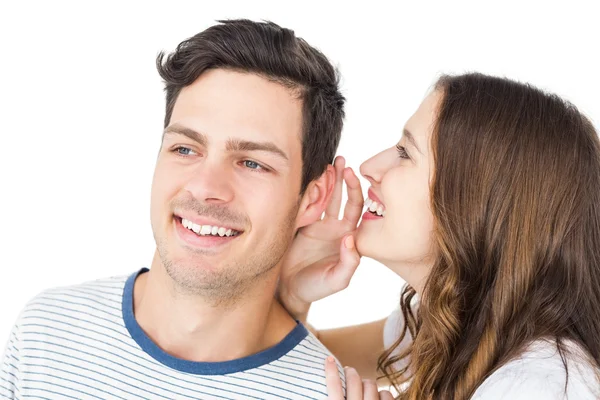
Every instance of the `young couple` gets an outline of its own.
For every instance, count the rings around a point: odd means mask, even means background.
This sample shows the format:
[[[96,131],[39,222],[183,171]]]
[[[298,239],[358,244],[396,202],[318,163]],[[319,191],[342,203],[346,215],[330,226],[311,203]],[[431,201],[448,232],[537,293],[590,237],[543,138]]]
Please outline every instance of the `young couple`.
[[[166,86],[166,111],[162,141],[152,184],[151,219],[157,249],[151,266],[131,274],[43,292],[27,303],[15,324],[1,362],[0,398],[89,399],[391,399],[391,393],[377,390],[376,378],[395,386],[401,399],[597,399],[600,393],[600,141],[592,123],[568,102],[525,84],[479,74],[441,77],[390,146],[361,165],[360,172],[370,185],[365,199],[358,178],[339,156],[332,165],[342,130],[345,100],[339,90],[337,72],[324,55],[288,30],[273,24],[234,19],[217,24],[181,43],[172,54],[160,54],[156,64]],[[358,326],[310,332],[304,324],[311,303],[345,288],[363,255],[379,261],[406,280],[399,308],[387,319]],[[348,188],[348,201],[340,218],[342,184]]]

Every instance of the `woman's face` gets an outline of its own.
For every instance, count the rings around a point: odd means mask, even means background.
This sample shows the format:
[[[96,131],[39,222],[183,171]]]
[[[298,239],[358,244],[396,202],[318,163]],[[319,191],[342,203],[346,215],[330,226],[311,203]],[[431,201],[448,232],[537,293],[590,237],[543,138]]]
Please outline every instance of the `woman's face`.
[[[437,106],[441,96],[439,92],[435,91],[426,97],[417,110],[406,123],[401,139],[397,145],[387,149],[369,159],[360,166],[360,173],[371,183],[365,205],[367,208],[357,232],[356,239],[357,248],[361,255],[377,260],[387,266],[399,275],[418,291],[424,282],[432,262],[432,242],[433,218],[430,208],[430,181],[434,169],[430,142]]]

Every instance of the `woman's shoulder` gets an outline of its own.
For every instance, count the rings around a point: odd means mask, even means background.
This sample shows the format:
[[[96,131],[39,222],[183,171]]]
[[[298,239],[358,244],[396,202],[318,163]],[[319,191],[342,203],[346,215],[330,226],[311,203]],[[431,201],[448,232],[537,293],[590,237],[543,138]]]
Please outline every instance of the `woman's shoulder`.
[[[385,322],[383,336],[385,349],[391,347],[397,340],[400,336],[405,324],[404,317],[400,308],[396,308],[388,317]],[[407,330],[407,333],[403,341],[399,347],[403,348],[412,342],[412,338]],[[418,313],[418,302],[415,301],[411,306],[413,314]]]
[[[588,360],[582,349],[576,344],[572,342],[565,342],[566,350],[565,359],[568,369],[568,380],[562,357],[558,351],[555,343],[551,341],[539,340],[534,342],[518,357],[502,366],[486,379],[473,396],[472,400],[494,400],[509,399],[513,400],[526,399],[546,399],[550,400],[567,399],[596,400],[600,398],[600,383],[598,379],[598,370]]]

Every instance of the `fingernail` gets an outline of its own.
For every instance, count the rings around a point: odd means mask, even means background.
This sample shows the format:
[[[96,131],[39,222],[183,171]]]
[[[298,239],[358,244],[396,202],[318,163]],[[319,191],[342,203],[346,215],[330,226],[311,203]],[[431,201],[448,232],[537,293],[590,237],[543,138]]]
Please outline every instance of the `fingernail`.
[[[351,235],[347,237],[344,242],[346,248],[351,249],[355,248],[354,247],[354,240],[352,235]]]
[[[335,363],[335,359],[331,356],[328,356],[326,360],[327,360],[328,363]]]

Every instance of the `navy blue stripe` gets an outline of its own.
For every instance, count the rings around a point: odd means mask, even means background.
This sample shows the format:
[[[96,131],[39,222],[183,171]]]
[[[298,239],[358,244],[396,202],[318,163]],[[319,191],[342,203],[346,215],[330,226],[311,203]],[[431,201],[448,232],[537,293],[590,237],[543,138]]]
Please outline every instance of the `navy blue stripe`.
[[[67,288],[67,289],[86,294],[113,302],[120,303],[121,297],[121,293],[115,293],[105,292],[105,291],[92,288],[89,288],[84,285],[79,285],[79,286]],[[112,297],[105,297],[98,294],[110,295]],[[116,299],[111,298],[114,296]]]
[[[101,372],[92,370],[78,365],[59,360],[46,357],[38,356],[32,356],[31,358],[34,360],[46,360],[52,362],[58,363],[71,366],[77,368],[83,369],[100,375],[108,377],[118,382],[126,384],[128,387],[132,387],[149,393],[153,393],[148,390],[142,388],[135,385],[126,383],[123,381],[105,374]],[[70,356],[62,353],[50,350],[44,349],[30,348],[27,350],[38,350],[44,352],[53,353],[71,359],[82,361],[89,365],[94,365],[108,370],[119,374],[119,371],[113,369],[94,362],[82,359],[74,356]],[[169,391],[158,386],[147,383],[148,385],[156,387],[165,391]],[[125,375],[128,377],[139,382],[141,381],[129,375]],[[161,396],[166,399],[168,399],[167,397]],[[47,368],[55,368],[49,366]]]
[[[9,388],[2,385],[0,385],[0,388],[4,389],[10,393],[11,393],[11,397],[10,397],[11,399],[14,398],[14,392],[15,394],[14,390]]]
[[[91,309],[109,315],[107,316],[115,317],[115,313],[98,308],[88,304],[77,302],[69,301],[64,299],[54,298],[43,296],[39,295],[41,296],[36,297],[36,299],[49,300],[54,302],[58,302],[65,303],[71,305],[75,305]],[[37,302],[33,303],[31,304],[37,304]]]
[[[282,398],[281,395],[277,395],[277,394],[260,389],[255,388],[241,385],[223,380],[219,380],[202,375],[201,379],[210,381],[225,385],[244,388],[244,389],[262,393],[273,395]],[[283,387],[275,387],[259,381],[248,380],[261,386],[265,386],[271,388],[279,389],[285,392],[290,390]],[[233,375],[223,375],[223,378],[243,380],[247,380],[246,379]],[[248,396],[247,394],[243,393],[244,396]],[[191,374],[185,373],[193,376],[195,376]]]
[[[40,319],[50,321],[61,324],[65,324],[74,328],[77,328],[82,330],[91,331],[91,330],[78,325],[73,324],[66,322],[45,317],[37,316],[27,316],[23,318],[23,320],[34,319]],[[123,337],[128,338],[126,334],[117,330],[89,321],[84,321],[88,324],[112,331],[118,334]],[[64,317],[68,319],[78,321],[82,320],[66,315],[50,311],[45,311],[46,314],[56,315]],[[92,331],[101,335],[105,337],[106,333],[101,333],[97,331]]]
[[[98,338],[95,338],[79,333],[76,334],[77,336],[89,339],[95,342],[107,344],[114,348],[128,352],[121,348],[114,345],[110,342],[103,342],[99,340],[103,335],[97,331],[86,329],[87,332],[92,332],[98,334]],[[37,324],[24,324],[23,327],[37,327],[55,330],[56,331],[64,332],[70,335],[74,335],[73,331],[70,331],[53,326],[49,325]],[[117,338],[111,337],[111,341],[115,341],[123,344],[139,352],[139,348],[132,344]],[[42,332],[38,332],[28,331],[24,334],[46,335],[48,333]],[[161,364],[150,358],[148,359],[143,358],[144,360],[152,363],[155,365],[159,365]],[[130,354],[135,355],[134,353],[127,352]],[[138,354],[137,357],[142,358]]]
[[[113,299],[107,298],[103,296],[98,295],[93,292],[82,290],[75,288],[69,288],[66,290],[69,290],[78,293],[84,294],[91,297],[102,300],[119,305],[120,301]]]
[[[91,338],[83,335],[78,335],[92,340],[98,343],[102,343],[108,345],[113,348],[147,362],[151,363],[150,365],[146,365],[136,362],[125,357],[121,355],[93,345],[81,342],[75,341],[77,340],[67,339],[71,343],[76,343],[84,347],[95,349],[104,352],[128,362],[132,363],[136,365],[147,369],[154,372],[157,372],[149,366],[155,366],[163,369],[163,365],[150,358],[144,358],[139,355],[113,345],[108,342],[102,342],[96,339]],[[42,335],[59,339],[65,339],[65,338],[47,333],[45,333]],[[172,375],[166,375],[175,379],[180,379],[179,377]],[[72,348],[72,350],[79,351],[78,349]],[[161,371],[160,374],[165,375],[163,371]]]
[[[206,376],[202,376],[202,380],[203,379],[221,384],[242,388],[248,390],[276,396],[286,399],[291,400],[291,399],[277,395],[274,393],[263,390],[250,387],[246,386],[239,385],[221,380],[212,379]],[[259,400],[262,398],[251,396],[245,393],[239,393],[230,391],[228,392],[239,394],[245,396],[249,396]],[[251,382],[256,383],[262,386],[273,387],[272,386],[261,382],[253,381]],[[280,387],[274,387],[281,390],[285,392],[290,391],[286,388]],[[226,376],[227,378],[244,379],[239,377],[233,376]],[[224,390],[223,388],[218,390]]]
[[[279,382],[282,382],[288,385],[290,385],[315,392],[319,394],[324,394],[321,391],[305,386],[298,385],[288,381],[286,381],[279,379],[266,375],[262,375],[255,372],[248,372],[247,370],[246,374],[258,376],[262,378],[269,379]],[[307,396],[301,393],[297,393],[293,392],[294,393],[307,398],[311,399],[312,397]]]
[[[112,368],[90,361],[78,357],[72,356],[56,351],[44,349],[31,348],[30,350],[38,350],[44,352],[49,352],[66,357],[82,361],[87,364],[92,364],[110,371],[122,374],[135,381],[142,382],[140,379],[131,375],[126,375]],[[39,356],[35,356],[34,359],[44,359],[51,361],[58,362],[78,368],[84,369],[96,374],[108,377],[117,381],[146,392],[154,393],[137,386],[129,384],[116,378],[114,378],[101,372],[93,370],[66,362]],[[187,390],[191,390],[180,386],[176,385],[158,378],[140,372],[121,364],[121,367],[140,374],[154,381],[157,381],[168,384],[177,388]],[[113,364],[109,359],[79,350],[79,352],[93,357],[98,358]],[[178,394],[179,395],[186,396],[171,390],[145,382],[149,385],[162,390]],[[74,350],[62,345],[55,345],[58,347],[62,347],[70,350]],[[168,397],[160,396],[166,398]]]
[[[304,343],[308,348],[311,348],[315,350],[322,350],[322,348],[317,348],[319,347],[314,344],[316,343],[313,343],[312,338],[310,335]]]
[[[152,369],[148,366],[130,360],[115,353],[110,352],[100,348],[75,341],[69,341],[72,342],[96,349],[118,357],[126,361],[130,362],[160,375],[166,375],[161,371],[157,371]],[[173,386],[178,389],[189,390],[193,391],[194,389],[176,385],[172,383],[135,370],[120,363],[120,366],[143,375],[148,378],[154,380]],[[50,342],[36,341],[46,344],[54,345],[75,351],[107,360],[110,359],[103,357],[99,357],[96,355],[65,346]],[[197,386],[201,387],[206,386],[197,382],[182,379],[176,376],[168,376],[171,378]],[[221,381],[204,378],[205,379],[219,383],[239,387],[239,385],[234,384]],[[275,395],[275,394],[256,389],[249,389],[259,392]],[[65,363],[76,368],[86,369],[87,368],[77,366],[73,364]],[[139,379],[130,375],[125,375],[132,379],[139,381]],[[104,375],[96,371],[87,369],[90,370],[88,371]],[[50,336],[60,339],[58,336],[46,334]],[[156,363],[157,366],[164,368],[160,363]],[[29,342],[36,342],[34,339]],[[232,393],[240,394],[241,393],[233,392]],[[260,399],[257,396],[253,398]],[[222,388],[214,388],[220,390]],[[240,379],[236,377],[230,377],[234,378]],[[213,388],[215,387],[207,386]],[[245,394],[243,395],[250,396]],[[140,358],[142,357],[136,356]],[[263,383],[257,382],[261,384]]]
[[[82,361],[88,364],[92,364],[105,369],[118,373],[118,371],[100,364],[96,363],[73,356],[71,356],[55,351],[44,349],[30,348],[27,350],[35,350],[57,354],[65,357]],[[129,384],[120,380],[100,372],[88,369],[89,371],[94,372],[100,375],[106,376],[112,379],[145,392],[157,395],[156,393],[150,391],[135,385]],[[166,392],[170,392],[182,396],[195,399],[195,397],[188,396],[174,391],[165,389],[159,386],[144,381],[145,385],[151,386]],[[86,369],[86,368],[73,364],[44,357],[36,356],[32,359],[42,359],[69,365],[78,368]],[[193,391],[205,394],[212,395],[198,390],[193,390],[180,387],[178,388]],[[135,378],[130,375],[125,375],[135,381],[143,382],[136,378]],[[142,374],[154,380],[159,381],[161,380]],[[121,365],[123,367],[136,372],[136,371]],[[160,395],[163,398],[168,399],[170,398]],[[219,390],[224,390],[220,388],[213,388]],[[110,362],[111,361],[103,358],[105,360]]]
[[[211,378],[208,376],[202,375],[201,377],[202,379],[221,384],[226,385],[245,388],[247,390],[268,394],[281,397],[281,395],[277,395],[274,393],[268,392],[264,390],[249,387],[240,385],[223,380],[219,380]],[[239,377],[234,375],[223,375],[223,378],[245,380],[245,379]],[[262,386],[273,387],[272,386],[259,381],[255,381],[249,380],[252,382]],[[290,391],[285,388],[281,387],[274,387],[283,391]],[[176,378],[185,382],[192,383],[194,382],[186,381],[180,378]],[[195,376],[195,375],[189,373],[185,373],[186,375]],[[243,393],[244,396],[250,396],[244,393]],[[242,394],[241,392],[237,394]]]
[[[118,371],[103,365],[77,357],[68,355],[63,353],[47,349],[27,348],[27,350],[35,350],[43,352],[48,352],[64,356],[65,357],[82,361],[85,363],[92,364],[110,371],[120,373]],[[152,380],[165,383],[179,389],[194,391],[205,393],[195,389],[186,388],[135,370],[120,363],[121,367],[147,377]],[[112,364],[111,360],[91,353],[50,342],[38,341],[31,340],[30,342],[35,342],[52,345],[70,350],[75,350],[86,355],[104,360]],[[36,356],[33,359],[45,359],[49,361],[54,361],[69,365],[78,368],[85,369],[91,372],[111,378],[127,385],[127,383],[98,371],[96,371],[62,361],[59,361],[44,357]],[[247,394],[225,389],[221,387],[214,387],[203,383],[198,386],[241,395],[248,396]],[[234,384],[203,377],[204,379],[222,384],[227,384],[236,387],[244,387],[239,385]],[[167,391],[175,393],[175,391],[166,389],[146,382],[149,385]],[[131,375],[124,375],[131,379],[140,382],[140,379]],[[130,385],[141,390],[147,391],[145,389],[132,385]],[[176,394],[187,397],[194,398],[180,393]],[[251,389],[259,392],[268,393],[257,389]],[[258,397],[250,396],[259,399]],[[243,378],[233,377],[239,379]],[[160,374],[157,370],[156,372]]]
[[[112,355],[137,365],[150,371],[184,382],[197,386],[202,386],[202,385],[192,381],[186,380],[176,376],[168,375],[161,371],[152,370],[149,366],[141,364],[126,358],[116,353],[88,344],[69,339],[69,342],[78,344],[82,346],[92,348]],[[188,389],[181,386],[175,385],[167,381],[162,380],[140,372],[136,371],[143,375],[148,377],[148,378],[160,381],[179,388]],[[235,384],[211,379],[204,377],[204,379],[233,386],[240,386]],[[264,391],[259,389],[249,388],[251,390],[267,394],[276,395],[276,394]],[[127,352],[125,349],[124,351],[133,356],[141,359],[145,361],[150,361],[133,353]],[[62,337],[46,333],[45,335],[51,337],[59,339],[65,339]],[[237,379],[243,379],[235,376],[228,376],[228,378]],[[66,346],[56,345],[58,346],[68,348],[68,349],[78,351],[77,349],[65,347]],[[152,360],[156,366],[162,367],[162,365]],[[261,385],[268,386],[260,382],[252,381]],[[128,375],[131,379],[138,379],[132,377]],[[122,363],[121,366],[127,368]],[[115,347],[117,349],[122,350],[121,348]],[[55,344],[50,342],[47,344]],[[32,343],[35,340],[31,340]],[[85,353],[90,355],[90,353]]]
[[[103,305],[101,306],[117,311],[120,315],[121,309],[121,307],[116,307],[111,305],[105,304],[95,299],[88,297],[79,296],[68,293],[60,293],[61,296],[63,296],[71,298],[75,298],[84,300],[95,303],[96,304]],[[46,291],[44,294],[48,294]]]
[[[17,380],[17,379],[16,375],[15,375],[9,371],[5,371],[6,372],[10,375]],[[4,382],[10,383],[12,385],[16,388],[16,385],[12,382],[14,381],[4,380]]]
[[[322,378],[324,378],[324,374],[323,373],[319,374],[317,374],[310,372],[305,371],[297,369],[291,367],[286,366],[281,368],[288,370],[297,372],[311,376],[315,376],[321,379]],[[275,372],[265,367],[261,367],[261,369],[265,369],[267,371],[271,372]]]
[[[54,399],[50,399],[46,397],[40,396],[35,396],[36,399],[47,400],[52,400]],[[26,388],[23,389],[33,389],[28,387]],[[33,388],[36,390],[40,390],[42,389],[37,389]],[[29,394],[28,397],[31,397]],[[47,390],[46,392],[48,392]]]
[[[319,379],[323,379],[323,373],[322,369],[316,369],[306,365],[289,362],[286,362],[294,365],[298,365],[308,369],[318,370],[322,374],[317,374],[288,367],[285,368],[301,373],[318,377]],[[132,360],[127,360],[127,359],[109,351],[103,350],[107,353],[114,355],[130,362],[137,365],[144,366]],[[169,382],[158,379],[153,377],[146,374],[142,374],[152,379],[155,379],[171,385],[177,387],[177,385],[173,385]],[[100,350],[100,348],[83,343],[75,341],[72,342]],[[145,359],[125,350],[116,347],[116,349],[122,350],[145,361],[149,361]],[[159,372],[150,368],[151,367],[146,366],[145,367],[149,370],[156,373],[163,374]],[[46,335],[61,339],[61,337],[49,334]],[[274,373],[277,373],[277,371],[273,371],[265,368],[266,371]],[[194,382],[183,380],[187,383],[194,384]],[[70,350],[76,350],[64,346],[60,346],[66,348]],[[68,332],[61,329],[56,328],[56,329],[64,332]],[[84,352],[83,353],[93,356],[95,355],[88,353]],[[98,341],[94,339],[89,337],[85,337],[95,341]],[[177,379],[178,377],[170,376],[168,377]],[[141,372],[130,369],[135,372],[141,373]],[[128,376],[132,379],[137,379],[130,376]],[[284,362],[283,360],[279,360],[279,362]],[[233,376],[230,378],[238,378]],[[236,386],[234,383],[230,385]],[[318,383],[313,381],[309,380],[311,382]],[[101,357],[105,360],[108,359]],[[36,340],[30,340],[33,342]]]
[[[288,388],[274,386],[260,381],[257,381],[236,376],[235,378],[244,381],[246,381],[261,385],[262,385],[279,389],[285,392],[290,392],[299,395],[303,396],[302,394],[294,392]],[[277,396],[280,398],[291,400],[289,398],[274,394],[275,393],[261,391],[261,392]],[[241,385],[234,385],[236,386],[248,389],[252,389],[250,387]],[[249,372],[245,372],[246,374]]]
[[[324,376],[320,376],[318,377],[322,379],[320,381],[316,381],[309,379],[305,377],[300,377],[297,375],[293,375],[289,374],[276,370],[271,370],[264,367],[260,367],[259,371],[265,371],[284,376],[300,380],[302,380],[326,387],[326,384],[322,382],[324,381]],[[289,369],[292,370],[294,369]]]
[[[89,396],[102,400],[102,398],[91,394],[86,392],[82,390],[78,390],[65,386],[52,382],[47,382],[42,380],[24,379],[23,378],[23,382],[40,383],[50,385],[50,387],[59,387],[70,390],[74,392],[83,393]],[[49,390],[43,390],[44,392],[48,392],[52,393],[59,394],[62,396],[65,396],[72,397],[63,393],[59,393],[53,392]]]
[[[48,377],[77,384],[83,386],[105,393],[111,396],[115,396],[124,400],[128,400],[128,399],[101,389],[98,387],[92,386],[85,384],[80,381],[76,381],[62,376],[49,374],[44,373],[35,371],[30,374],[35,375],[39,375]],[[105,383],[89,377],[85,376],[87,379],[104,384],[115,389],[119,391],[125,392],[129,394],[134,394],[124,390]],[[22,364],[27,366],[47,368],[50,369],[50,367],[48,366],[33,364]],[[67,372],[70,376],[75,375],[71,372],[69,372],[52,366],[51,370],[58,371]],[[84,377],[81,375],[76,375],[79,377]],[[86,368],[78,367],[82,369]]]
[[[122,325],[112,320],[82,311],[68,308],[56,305],[40,303],[35,303],[48,307],[52,307],[60,310],[74,312],[72,313],[77,313],[81,314],[100,320],[105,321],[113,325],[117,326],[122,327]],[[43,312],[41,313],[49,312],[53,312],[46,309],[40,309],[34,308],[29,311]],[[78,318],[74,315],[71,317],[81,321],[90,322],[93,322],[89,319],[84,319]],[[68,316],[64,314],[60,315]]]
[[[278,360],[278,363],[286,363],[302,367],[316,371],[320,371],[320,374],[317,374],[300,370],[299,372],[305,373],[311,375],[322,377],[324,376],[324,368],[317,368],[305,365],[306,364],[301,364],[285,360]],[[286,367],[288,369],[292,370],[292,368]]]
[[[121,295],[123,287],[123,284],[122,277],[119,277],[120,281],[114,283],[109,285],[105,285],[100,283],[95,282],[91,282],[82,284],[82,287],[89,288],[100,288],[116,290],[116,294],[119,296]]]
[[[115,292],[110,292],[102,290],[84,285],[83,286],[79,286],[79,289],[81,289],[81,291],[87,291],[87,292],[96,294],[98,293],[110,296],[112,297],[113,296],[117,298],[116,302],[120,302],[122,293],[122,290]],[[112,301],[114,301],[114,300],[110,298],[106,298]]]
[[[328,352],[322,347],[318,347],[314,344],[308,340],[304,340],[301,345],[309,350],[313,351],[322,355],[326,358],[332,354]],[[312,346],[307,346],[310,344]]]
[[[19,371],[18,367],[13,364],[7,364],[14,369],[14,370]],[[16,375],[9,371],[6,372],[8,373],[14,377],[16,379],[17,379]]]
[[[291,355],[287,355],[288,358],[296,359],[304,361],[308,363],[316,365],[316,367],[312,367],[315,369],[324,370],[324,366],[325,364],[323,360],[323,363],[318,363],[312,360],[307,359],[298,357]]]
[[[325,358],[321,357],[311,354],[301,351],[297,348],[295,349],[295,353],[298,353],[317,360],[317,362],[321,362],[324,367],[325,364]]]

